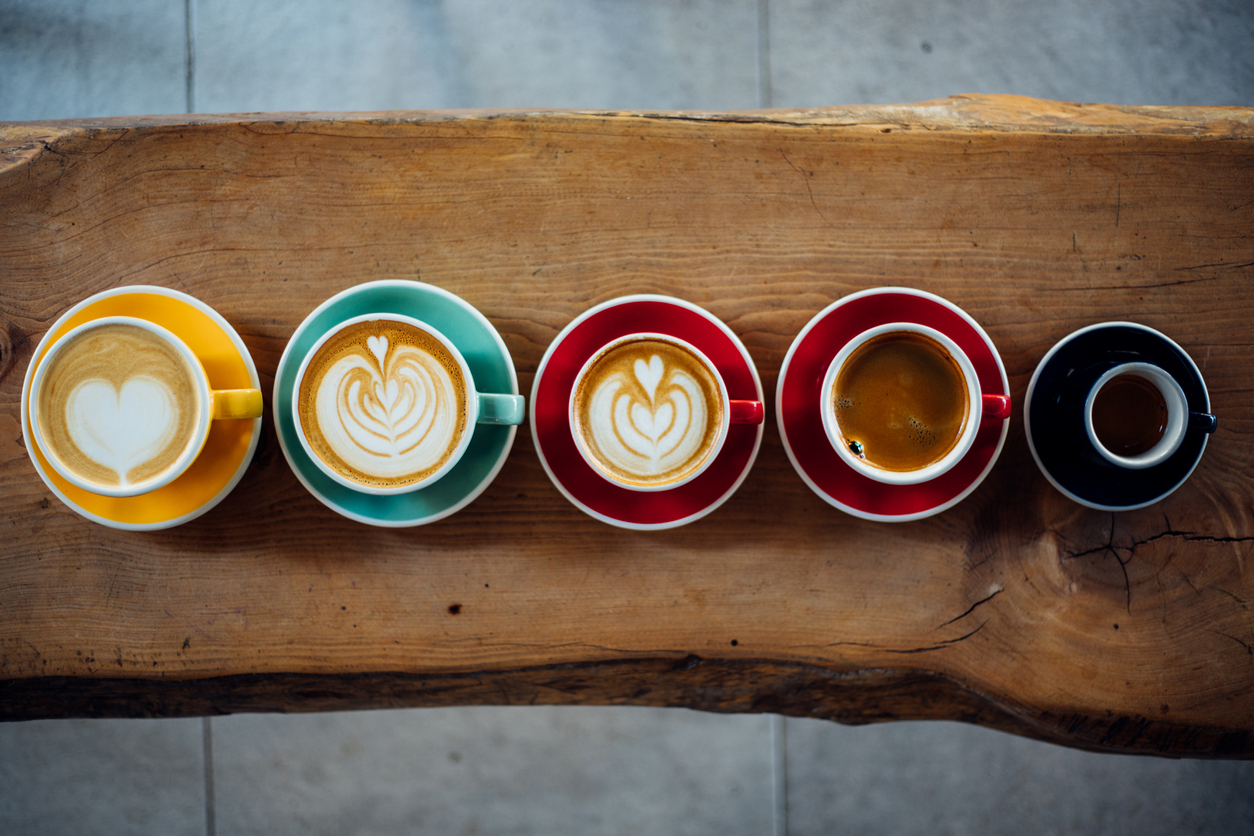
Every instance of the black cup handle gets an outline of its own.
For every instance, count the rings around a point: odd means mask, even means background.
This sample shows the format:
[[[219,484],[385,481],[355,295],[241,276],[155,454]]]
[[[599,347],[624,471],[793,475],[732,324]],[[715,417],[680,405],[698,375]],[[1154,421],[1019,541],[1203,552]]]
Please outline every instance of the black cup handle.
[[[1194,429],[1207,433],[1213,433],[1217,427],[1217,417],[1212,414],[1197,412],[1189,412],[1187,428]]]

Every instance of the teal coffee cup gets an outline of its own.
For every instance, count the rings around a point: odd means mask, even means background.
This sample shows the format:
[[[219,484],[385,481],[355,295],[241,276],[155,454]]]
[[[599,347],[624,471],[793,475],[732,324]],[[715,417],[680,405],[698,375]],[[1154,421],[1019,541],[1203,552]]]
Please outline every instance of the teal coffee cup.
[[[295,374],[290,411],[299,443],[314,465],[333,481],[362,493],[384,496],[412,492],[430,486],[450,472],[466,454],[477,424],[518,425],[525,417],[524,399],[520,395],[479,392],[471,368],[453,340],[435,327],[411,316],[388,312],[373,312],[346,318],[320,336],[305,353]]]

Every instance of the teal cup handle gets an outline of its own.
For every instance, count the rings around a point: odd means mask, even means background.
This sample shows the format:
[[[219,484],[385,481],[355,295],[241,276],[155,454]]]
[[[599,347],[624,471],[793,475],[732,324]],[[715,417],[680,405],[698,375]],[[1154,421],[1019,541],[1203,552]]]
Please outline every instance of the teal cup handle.
[[[478,393],[479,411],[476,422],[480,424],[511,425],[518,425],[522,423],[525,417],[525,400],[523,396],[506,394]]]

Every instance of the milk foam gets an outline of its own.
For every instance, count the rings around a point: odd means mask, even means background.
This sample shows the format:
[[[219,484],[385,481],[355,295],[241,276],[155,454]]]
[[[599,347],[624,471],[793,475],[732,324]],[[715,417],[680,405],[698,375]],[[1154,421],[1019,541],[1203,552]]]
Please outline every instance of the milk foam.
[[[75,388],[69,396],[66,412],[68,434],[85,456],[117,474],[120,486],[129,486],[128,475],[135,467],[151,460],[174,438],[178,422],[179,406],[168,386],[155,378],[141,375],[126,380],[118,390],[111,382],[99,379],[87,380]]]
[[[580,400],[581,435],[597,459],[613,474],[637,484],[648,485],[678,480],[700,464],[709,451],[712,435],[721,416],[714,412],[720,402],[716,382],[700,368],[699,361],[677,347],[664,344],[663,349],[646,341],[613,349],[589,370]],[[677,362],[679,351],[689,363]]]
[[[60,348],[43,374],[38,399],[40,433],[49,453],[65,468],[90,483],[106,487],[128,487],[157,479],[179,460],[194,438],[202,406],[195,378],[179,352],[154,333],[134,325],[112,322],[84,332]]]
[[[334,339],[326,346],[332,352],[323,363],[316,358],[305,378],[314,380],[302,414],[314,450],[351,478],[382,485],[411,484],[427,476],[446,461],[458,445],[466,419],[464,383],[450,357],[439,359],[421,337],[403,331],[418,331],[402,322],[362,322],[346,331],[344,340]]]

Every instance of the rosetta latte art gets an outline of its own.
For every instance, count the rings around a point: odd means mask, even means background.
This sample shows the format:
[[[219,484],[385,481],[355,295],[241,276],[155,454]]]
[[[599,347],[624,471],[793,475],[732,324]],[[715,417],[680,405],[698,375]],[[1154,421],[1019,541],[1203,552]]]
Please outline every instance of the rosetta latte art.
[[[318,385],[314,407],[318,426],[327,444],[349,466],[374,478],[394,479],[421,474],[438,466],[458,441],[460,425],[458,389],[445,366],[421,348],[411,345],[390,345],[387,336],[370,336],[367,340],[368,352],[344,353],[328,366]]]
[[[655,354],[646,361],[638,358],[629,369],[621,369],[599,380],[589,394],[587,414],[589,438],[602,458],[616,470],[642,481],[663,481],[671,474],[682,473],[697,464],[706,451],[706,432],[710,417],[705,395],[699,382],[683,368],[668,368],[661,357]]]

